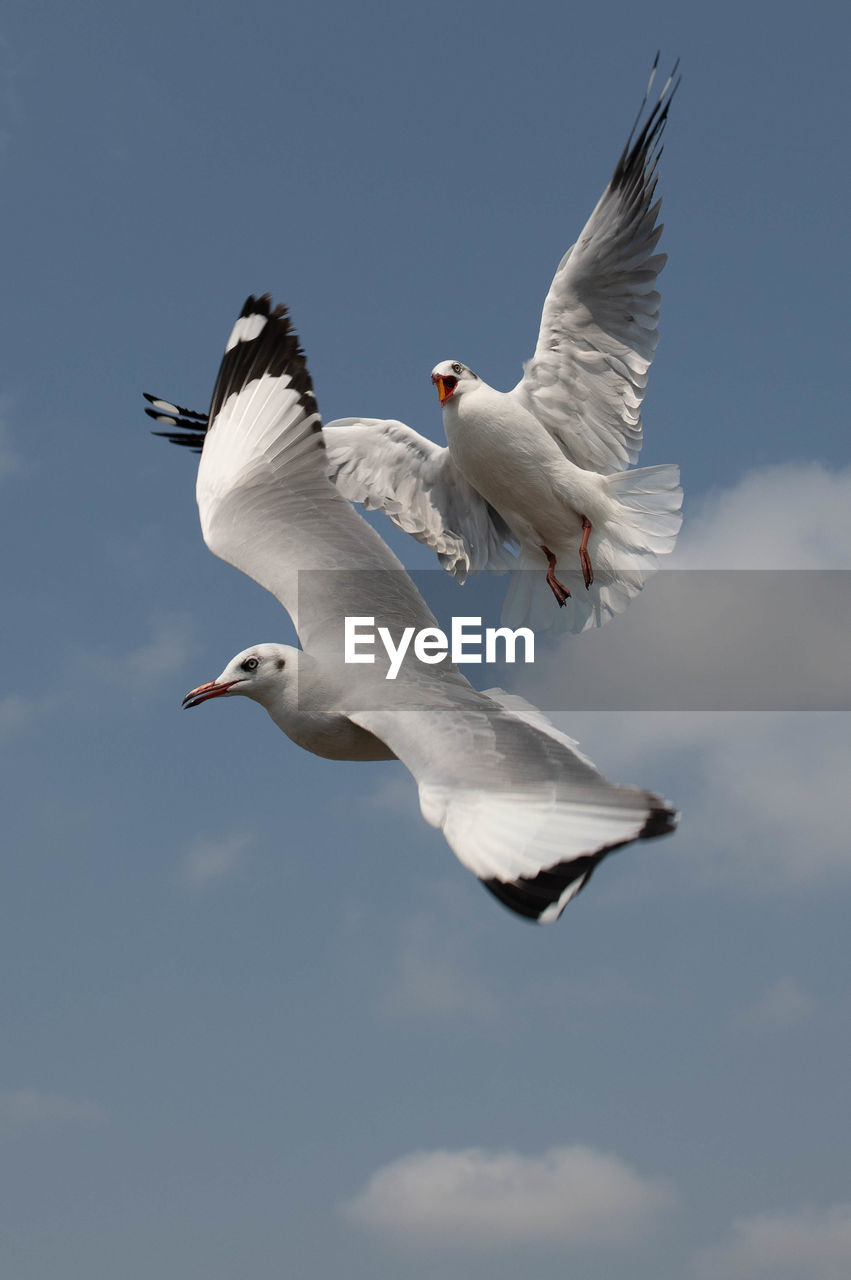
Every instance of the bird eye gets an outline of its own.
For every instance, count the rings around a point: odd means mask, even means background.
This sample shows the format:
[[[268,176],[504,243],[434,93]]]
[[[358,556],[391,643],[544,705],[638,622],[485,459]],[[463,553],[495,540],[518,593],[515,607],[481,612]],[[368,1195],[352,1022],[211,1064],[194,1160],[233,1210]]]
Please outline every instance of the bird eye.
[[[452,370],[456,375],[460,375],[462,371],[463,366],[457,362],[452,363]]]
[[[255,657],[252,656],[243,661],[241,665],[241,669],[246,672],[255,670],[259,664],[259,660]]]

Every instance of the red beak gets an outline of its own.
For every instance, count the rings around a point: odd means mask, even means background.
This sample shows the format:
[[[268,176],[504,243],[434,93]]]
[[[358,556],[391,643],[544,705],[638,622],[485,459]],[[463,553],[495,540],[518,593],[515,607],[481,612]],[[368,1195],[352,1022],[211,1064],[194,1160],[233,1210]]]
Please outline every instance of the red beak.
[[[182,704],[184,709],[195,707],[210,699],[224,695],[236,684],[242,682],[238,679],[225,682],[220,684],[215,681],[208,682],[190,691],[184,698]]]
[[[450,376],[445,377],[436,374],[432,376],[432,381],[438,390],[439,399],[441,406],[451,397],[454,392],[457,385],[457,378]]]

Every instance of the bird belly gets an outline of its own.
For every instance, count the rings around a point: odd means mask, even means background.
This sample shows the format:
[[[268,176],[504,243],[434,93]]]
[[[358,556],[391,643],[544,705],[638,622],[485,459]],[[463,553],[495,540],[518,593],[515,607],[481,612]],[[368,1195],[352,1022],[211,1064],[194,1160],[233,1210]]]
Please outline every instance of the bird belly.
[[[582,515],[591,507],[587,514],[593,525],[598,505],[587,474],[566,460],[557,444],[531,415],[514,412],[502,421],[499,412],[486,416],[467,412],[454,423],[446,422],[446,433],[452,459],[467,481],[498,511],[524,545],[546,545],[555,551],[578,546],[582,533]]]
[[[395,755],[385,743],[368,731],[355,724],[344,715],[335,713],[300,712],[289,706],[283,715],[270,712],[273,720],[294,743],[303,749],[324,758],[351,761],[371,761],[395,759]]]

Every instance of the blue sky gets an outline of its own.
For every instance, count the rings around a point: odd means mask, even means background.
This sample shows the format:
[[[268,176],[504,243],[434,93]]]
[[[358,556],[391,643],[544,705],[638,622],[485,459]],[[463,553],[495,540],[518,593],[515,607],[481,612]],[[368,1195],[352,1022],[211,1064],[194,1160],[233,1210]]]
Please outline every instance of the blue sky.
[[[277,603],[204,550],[193,500],[194,460],[148,436],[138,393],[147,389],[204,408],[232,319],[248,293],[267,290],[293,309],[325,416],[398,416],[440,439],[430,368],[457,356],[498,387],[512,386],[534,345],[542,300],[555,267],[609,180],[658,47],[684,71],[665,137],[662,335],[646,405],[644,463],[679,461],[688,498],[680,566],[848,570],[851,498],[847,419],[847,15],[833,4],[455,5],[77,4],[11,2],[0,33],[0,131],[6,262],[0,421],[4,686],[0,699],[5,844],[0,901],[0,1158],[4,1272],[24,1280],[265,1278],[469,1280],[575,1275],[576,1280],[833,1280],[851,1270],[851,1191],[847,1153],[849,729],[843,712],[564,712],[564,681],[581,681],[593,657],[559,647],[524,681],[523,692],[553,710],[610,777],[659,789],[684,810],[679,835],[614,858],[555,927],[532,930],[493,904],[418,815],[414,786],[398,765],[334,765],[302,754],[247,702],[182,714],[179,699],[251,642],[292,637]],[[830,629],[812,661],[813,626],[790,573],[783,633],[815,687],[848,660]],[[410,567],[433,567],[422,549],[382,528]],[[728,616],[703,628],[707,655],[731,634]]]

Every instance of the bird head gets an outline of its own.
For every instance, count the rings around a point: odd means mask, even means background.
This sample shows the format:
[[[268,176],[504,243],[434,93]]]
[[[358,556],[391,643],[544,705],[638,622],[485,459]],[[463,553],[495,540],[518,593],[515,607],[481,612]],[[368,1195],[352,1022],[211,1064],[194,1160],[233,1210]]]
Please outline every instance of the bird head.
[[[464,365],[457,361],[445,361],[434,367],[431,376],[432,383],[437,387],[441,407],[451,398],[456,397],[479,382],[477,375]]]
[[[296,665],[294,659],[297,651],[290,646],[271,643],[254,646],[241,652],[232,659],[218,678],[191,690],[182,701],[184,709],[195,707],[212,698],[235,695],[247,696],[265,706],[272,702],[280,691],[290,669]]]

